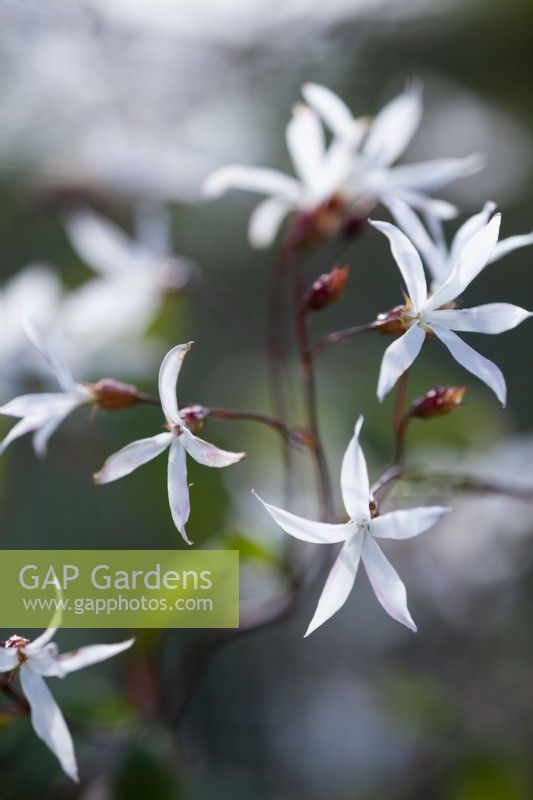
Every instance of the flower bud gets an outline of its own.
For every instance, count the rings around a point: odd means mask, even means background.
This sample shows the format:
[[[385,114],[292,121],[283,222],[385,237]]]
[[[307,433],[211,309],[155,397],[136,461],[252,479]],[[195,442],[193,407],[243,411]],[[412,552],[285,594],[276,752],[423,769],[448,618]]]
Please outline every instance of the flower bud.
[[[130,407],[138,403],[140,399],[138,390],[135,386],[121,382],[111,378],[103,378],[96,383],[87,385],[93,395],[93,404],[107,411],[112,411],[119,410]]]
[[[412,405],[409,416],[425,419],[435,416],[448,414],[461,405],[467,387],[437,386],[415,400]]]
[[[337,301],[342,297],[349,275],[349,267],[345,265],[342,267],[335,267],[328,273],[323,274],[316,279],[304,297],[304,306],[308,309],[315,311],[321,310],[332,303]]]
[[[194,434],[198,433],[203,428],[205,421],[209,414],[209,410],[201,405],[195,404],[180,408],[180,417],[190,431]]]

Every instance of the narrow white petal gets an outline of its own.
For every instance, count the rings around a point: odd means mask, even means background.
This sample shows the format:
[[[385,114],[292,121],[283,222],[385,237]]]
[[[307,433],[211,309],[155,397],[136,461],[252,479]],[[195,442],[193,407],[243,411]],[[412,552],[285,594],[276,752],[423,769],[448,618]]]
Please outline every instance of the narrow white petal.
[[[40,458],[44,458],[47,453],[48,441],[53,434],[75,407],[79,405],[79,399],[75,398],[70,407],[60,413],[53,416],[37,428],[33,436],[33,446],[35,454]]]
[[[185,449],[179,439],[174,438],[170,447],[168,465],[168,489],[169,503],[173,521],[185,542],[190,545],[192,544],[187,535],[185,527],[190,514],[190,506],[189,489],[187,481],[186,454]]]
[[[193,435],[189,430],[183,429],[180,438],[182,444],[192,458],[201,464],[210,467],[220,468],[228,466],[238,462],[247,455],[243,452],[236,452],[226,451]]]
[[[164,451],[170,444],[175,435],[169,432],[165,432],[152,437],[135,441],[113,454],[106,460],[101,470],[94,475],[94,479],[97,484],[105,484],[128,475],[140,466],[151,460]]]
[[[168,422],[175,423],[179,423],[179,418],[178,403],[176,393],[177,382],[184,359],[192,346],[192,342],[178,345],[170,350],[164,357],[160,367],[158,383],[160,398],[164,415]]]
[[[263,201],[257,205],[250,216],[248,232],[249,241],[252,246],[258,249],[263,249],[270,246],[273,242],[285,217],[290,210],[290,205],[284,200],[273,197]]]
[[[321,162],[325,151],[325,142],[323,129],[319,119],[314,110],[303,104],[298,104],[295,108],[286,129],[286,136],[287,146],[296,172],[306,186],[314,186],[319,174]]]
[[[238,189],[276,196],[292,205],[300,200],[301,188],[297,180],[276,170],[239,165],[233,165],[220,168],[207,177],[202,188],[203,194],[207,197],[218,197],[230,189]]]
[[[364,155],[370,160],[379,165],[386,166],[394,162],[404,151],[411,140],[420,122],[422,111],[422,94],[419,83],[414,83],[406,88],[404,92],[385,105],[375,118],[363,148]]]
[[[324,156],[321,163],[317,181],[316,180],[314,189],[315,193],[315,199],[317,203],[324,202],[337,192],[342,192],[345,188],[353,171],[354,156],[352,148],[345,140],[335,139],[331,143]]]
[[[329,574],[323,589],[314,615],[304,636],[309,635],[338,611],[345,603],[354,585],[360,559],[363,542],[363,534],[355,532],[344,544]]]
[[[73,247],[81,259],[95,271],[105,277],[114,277],[123,273],[133,266],[137,266],[139,262],[149,262],[150,256],[141,246],[134,242],[118,227],[100,215],[96,214],[87,207],[68,215],[65,220],[65,229]]]
[[[13,399],[4,405],[0,407],[0,414],[16,417],[35,416],[48,416],[62,413],[71,407],[73,400],[79,401],[79,396],[65,393],[39,393],[23,395]]]
[[[56,627],[48,627],[41,635],[29,643],[25,648],[25,652],[29,654],[33,653],[43,648],[50,643],[57,632],[58,628]]]
[[[263,501],[254,491],[254,495],[260,501],[271,516],[284,531],[290,535],[303,541],[322,544],[330,544],[345,541],[350,534],[355,530],[353,523],[339,524],[322,523],[303,518]]]
[[[108,659],[121,653],[132,646],[135,640],[133,638],[122,642],[113,644],[103,644],[86,646],[65,654],[57,655],[55,657],[47,659],[40,664],[33,660],[32,662],[35,670],[40,674],[47,677],[63,677],[68,674]]]
[[[307,103],[318,113],[326,124],[337,137],[352,140],[357,129],[355,120],[349,108],[339,96],[329,89],[316,83],[306,83],[302,88],[302,94]],[[360,141],[352,141],[353,146],[357,146]],[[360,125],[361,136],[365,129]]]
[[[498,334],[512,329],[531,316],[531,312],[512,304],[504,303],[492,303],[468,309],[444,309],[434,311],[427,315],[428,322],[434,322],[455,331],[474,332],[489,334]]]
[[[457,207],[447,201],[426,196],[420,192],[404,189],[398,189],[386,183],[378,192],[377,196],[385,203],[387,197],[394,197],[406,203],[410,206],[427,215],[435,217],[441,220],[447,220],[452,219],[457,216],[458,212]]]
[[[463,158],[436,159],[431,161],[402,165],[392,168],[389,172],[389,181],[391,187],[419,192],[437,191],[453,181],[477,173],[484,165],[484,159],[477,154]]]
[[[448,513],[452,509],[438,506],[429,506],[390,512],[371,520],[370,527],[371,534],[377,537],[395,539],[406,539],[414,537],[422,533],[437,523],[444,514]]]
[[[505,380],[501,371],[495,364],[478,353],[453,332],[443,326],[432,324],[431,328],[439,339],[443,342],[455,359],[466,369],[477,377],[492,389],[501,403],[505,407],[507,390]]]
[[[383,201],[394,217],[397,224],[409,238],[422,256],[428,269],[434,281],[441,281],[447,277],[447,256],[432,239],[417,215],[406,203],[392,199]]]
[[[23,318],[22,323],[27,337],[32,345],[37,349],[53,371],[62,389],[66,392],[77,392],[78,386],[65,359],[56,335],[50,331],[46,337],[35,328],[29,319]]]
[[[391,390],[405,370],[413,363],[420,351],[425,339],[425,333],[419,325],[414,323],[403,336],[397,339],[385,350],[381,365],[377,393],[378,398],[381,402],[386,394]]]
[[[31,711],[31,722],[36,733],[54,754],[59,761],[64,772],[73,780],[78,782],[78,772],[72,739],[61,711],[42,677],[32,670],[31,666],[27,663],[22,665],[20,672],[20,678],[22,690],[30,705]]]
[[[0,454],[4,453],[6,449],[12,442],[28,433],[37,429],[40,425],[44,424],[46,420],[38,416],[28,416],[18,421],[13,427],[2,441],[0,445]]]
[[[387,613],[394,619],[403,624],[415,633],[417,629],[407,606],[407,599],[405,587],[395,570],[371,535],[367,535],[364,540],[361,555],[364,566],[373,589],[378,600]]]
[[[451,260],[455,263],[457,256],[469,239],[485,226],[496,209],[496,203],[489,201],[483,207],[481,211],[467,219],[458,229],[453,239],[450,251]]]
[[[429,300],[426,307],[429,312],[456,299],[487,264],[497,243],[501,218],[501,214],[495,214],[490,221],[477,232],[469,238],[458,254],[451,276],[448,280]]]
[[[9,672],[15,668],[18,664],[18,656],[16,648],[10,648],[0,647],[0,673]]]
[[[356,423],[353,436],[348,445],[343,458],[341,470],[341,487],[344,505],[351,519],[358,522],[370,519],[369,503],[370,495],[368,472],[365,458],[359,442],[359,435],[364,419],[361,414]]]
[[[493,263],[515,250],[533,244],[533,232],[527,234],[511,236],[498,242],[497,243],[489,259],[489,263]]]
[[[403,232],[395,226],[386,222],[371,221],[372,225],[389,239],[392,254],[399,268],[406,286],[408,294],[416,310],[422,309],[427,299],[427,288],[422,261],[415,247]]]

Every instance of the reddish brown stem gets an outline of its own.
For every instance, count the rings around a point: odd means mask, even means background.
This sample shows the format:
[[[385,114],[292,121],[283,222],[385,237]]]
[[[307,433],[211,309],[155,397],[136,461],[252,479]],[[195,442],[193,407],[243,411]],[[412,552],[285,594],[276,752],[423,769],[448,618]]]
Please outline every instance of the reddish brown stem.
[[[344,341],[351,337],[378,329],[386,323],[376,320],[369,323],[351,327],[330,333],[321,338],[314,346],[312,349],[313,355],[316,355],[326,347],[332,344]]]

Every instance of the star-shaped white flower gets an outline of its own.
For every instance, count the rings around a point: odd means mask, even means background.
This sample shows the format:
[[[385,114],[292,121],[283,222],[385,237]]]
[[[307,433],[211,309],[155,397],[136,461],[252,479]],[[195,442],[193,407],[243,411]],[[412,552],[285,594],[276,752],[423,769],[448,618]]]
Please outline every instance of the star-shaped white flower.
[[[431,288],[434,292],[449,278],[461,250],[468,240],[486,224],[497,207],[495,203],[487,202],[481,211],[467,219],[458,229],[449,247],[446,242],[442,224],[437,218],[428,217],[428,228],[421,221],[418,215],[404,203],[397,201],[390,201],[388,206],[397,224],[414,244],[422,257],[431,277]],[[533,244],[533,232],[512,236],[497,242],[487,262],[489,264],[496,262],[514,250]]]
[[[338,141],[343,141],[351,146],[356,156],[348,190],[352,202],[381,202],[386,205],[394,198],[441,218],[455,217],[456,209],[447,202],[428,197],[426,193],[437,191],[452,181],[478,172],[484,163],[478,155],[462,158],[445,158],[407,165],[393,166],[394,162],[403,154],[418,129],[423,109],[422,92],[420,83],[411,82],[402,93],[385,105],[372,121],[364,137],[363,120],[354,118],[348,107],[334,92],[318,84],[310,83],[304,85],[302,93],[307,103],[316,110]]]
[[[238,462],[246,455],[242,452],[237,453],[222,450],[196,436],[188,429],[186,418],[180,413],[176,393],[176,387],[182,363],[193,343],[179,344],[169,351],[162,361],[159,373],[159,395],[168,430],[152,437],[134,441],[108,458],[99,472],[95,474],[94,479],[97,484],[105,484],[126,476],[164,451],[169,447],[168,472],[168,492],[170,508],[173,520],[182,537],[188,544],[192,544],[186,533],[185,526],[190,514],[189,492],[186,467],[186,452],[200,464],[211,467],[222,468]]]
[[[403,540],[419,535],[435,524],[449,509],[437,506],[395,511],[373,518],[370,509],[371,498],[366,461],[359,442],[359,434],[364,420],[361,415],[356,424],[354,433],[343,458],[341,473],[341,487],[344,504],[350,520],[343,524],[331,524],[308,520],[265,502],[258,497],[272,517],[287,534],[307,542],[326,544],[344,543],[325,583],[317,608],[305,635],[309,634],[326,621],[344,605],[353,587],[361,559],[377,599],[390,616],[416,632],[416,627],[408,610],[405,586],[377,543],[376,538]]]
[[[47,340],[26,321],[24,327],[29,340],[41,354],[55,375],[63,392],[30,394],[19,396],[0,407],[0,414],[20,418],[0,445],[0,455],[11,442],[29,432],[33,432],[33,446],[36,454],[42,458],[46,455],[49,438],[68,415],[79,406],[92,403],[94,398],[88,387],[76,382],[55,341],[50,335]]]
[[[113,644],[106,644],[86,646],[65,654],[59,654],[57,646],[51,641],[57,629],[51,627],[34,641],[30,641],[19,636],[12,636],[0,648],[0,672],[6,673],[18,669],[22,691],[29,704],[31,712],[31,721],[35,732],[55,755],[59,761],[64,772],[74,781],[78,782],[78,769],[71,736],[61,711],[44,680],[45,677],[64,677],[70,673],[112,657],[131,647],[135,639]]]
[[[512,329],[532,315],[529,311],[509,303],[492,303],[472,308],[458,309],[449,307],[491,260],[497,244],[501,216],[497,214],[470,236],[466,236],[454,258],[453,268],[448,278],[432,295],[428,294],[422,261],[413,244],[398,228],[388,222],[371,222],[374,226],[388,237],[392,251],[405,283],[408,299],[401,321],[407,331],[387,348],[382,361],[378,384],[377,394],[380,401],[392,389],[398,379],[417,357],[428,334],[434,334],[443,343],[458,362],[492,389],[502,404],[506,403],[506,383],[500,369],[464,342],[454,331],[496,334]]]
[[[323,128],[317,114],[306,105],[298,104],[286,129],[286,141],[297,177],[292,177],[274,169],[237,165],[222,167],[208,176],[203,186],[203,192],[208,197],[218,197],[230,189],[241,189],[268,195],[268,199],[261,202],[251,215],[249,226],[249,242],[256,248],[268,247],[274,240],[285,216],[291,211],[312,212],[345,187],[353,166],[352,148],[339,139],[327,147]],[[364,124],[359,125],[360,136],[364,134]],[[356,137],[355,129],[352,138]]]

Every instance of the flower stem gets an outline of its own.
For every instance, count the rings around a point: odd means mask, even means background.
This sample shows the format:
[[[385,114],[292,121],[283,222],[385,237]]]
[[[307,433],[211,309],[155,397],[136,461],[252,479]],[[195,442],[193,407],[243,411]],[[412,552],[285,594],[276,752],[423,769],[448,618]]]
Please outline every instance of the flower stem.
[[[345,341],[347,339],[360,334],[378,329],[385,323],[383,322],[375,320],[374,321],[360,325],[351,327],[330,333],[321,338],[314,346],[312,349],[313,355],[316,355],[329,345],[336,343]]]

